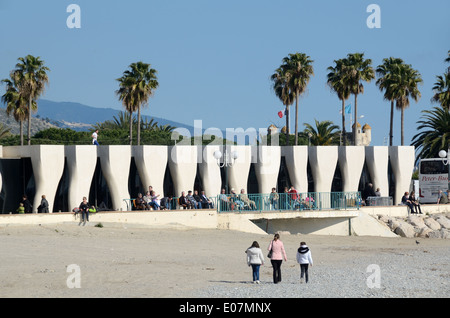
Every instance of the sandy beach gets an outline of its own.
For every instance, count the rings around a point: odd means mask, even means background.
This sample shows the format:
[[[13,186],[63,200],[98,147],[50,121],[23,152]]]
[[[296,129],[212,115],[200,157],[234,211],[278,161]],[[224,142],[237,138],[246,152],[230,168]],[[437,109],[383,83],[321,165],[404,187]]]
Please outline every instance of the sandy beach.
[[[56,225],[13,226],[0,228],[1,250],[0,297],[127,297],[162,297],[166,298],[193,297],[269,297],[265,294],[276,286],[279,290],[273,297],[299,297],[291,291],[298,288],[299,268],[294,258],[300,241],[306,241],[313,253],[314,265],[310,270],[311,280],[303,297],[450,297],[450,241],[443,239],[417,239],[395,238],[303,235],[280,234],[287,252],[288,261],[283,263],[282,268],[284,280],[280,286],[272,284],[272,269],[268,259],[261,270],[261,286],[251,285],[251,271],[246,262],[245,251],[255,239],[259,242],[265,254],[272,235],[258,235],[222,230],[202,230],[187,228],[169,229],[126,226],[119,224],[103,224],[102,229],[91,223],[81,227],[76,222]],[[370,274],[365,269],[372,263],[379,264],[381,271],[381,287],[368,288],[366,281]],[[79,268],[79,288],[68,288],[68,279],[73,278],[73,264]],[[409,281],[406,286],[402,286],[404,280]],[[340,290],[338,294],[333,290]]]

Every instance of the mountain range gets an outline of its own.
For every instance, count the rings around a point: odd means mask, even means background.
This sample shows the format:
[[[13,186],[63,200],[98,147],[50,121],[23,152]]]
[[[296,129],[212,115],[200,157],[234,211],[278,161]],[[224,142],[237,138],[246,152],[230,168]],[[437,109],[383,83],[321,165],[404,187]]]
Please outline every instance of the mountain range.
[[[32,125],[32,135],[41,130],[53,127],[68,128],[78,131],[87,131],[92,130],[93,125],[109,120],[113,120],[114,116],[118,116],[120,110],[109,108],[98,108],[74,102],[56,102],[43,99],[38,100],[38,109],[37,113],[33,115]],[[142,118],[152,119],[161,126],[168,125],[179,128],[185,128],[189,130],[193,136],[194,131],[194,127],[182,123],[176,122],[162,118],[143,115]],[[0,120],[6,127],[11,128],[11,133],[15,134],[19,134],[19,124],[14,120],[13,116],[6,116],[6,108],[2,107],[0,110]],[[27,123],[24,123],[24,130],[26,133]]]

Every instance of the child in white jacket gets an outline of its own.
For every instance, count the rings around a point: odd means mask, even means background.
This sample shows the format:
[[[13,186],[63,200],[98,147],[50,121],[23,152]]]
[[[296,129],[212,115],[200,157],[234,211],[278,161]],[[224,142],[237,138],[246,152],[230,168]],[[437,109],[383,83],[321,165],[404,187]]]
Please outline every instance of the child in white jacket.
[[[305,275],[305,281],[307,284],[308,280],[308,267],[309,265],[313,266],[313,262],[311,252],[305,242],[301,242],[299,248],[297,252],[297,261],[300,265],[301,273],[300,278],[300,282],[303,282],[303,278]]]
[[[251,247],[246,250],[247,258],[247,264],[252,267],[253,280],[253,284],[254,283],[260,284],[259,277],[259,272],[260,266],[264,264],[264,257],[261,249],[257,241],[254,241]]]

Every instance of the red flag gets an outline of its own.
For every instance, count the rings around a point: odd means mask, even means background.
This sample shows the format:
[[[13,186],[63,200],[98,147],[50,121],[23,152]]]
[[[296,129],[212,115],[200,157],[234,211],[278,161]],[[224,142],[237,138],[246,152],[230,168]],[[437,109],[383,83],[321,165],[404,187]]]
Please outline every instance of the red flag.
[[[278,115],[281,119],[283,117],[283,113],[284,112],[280,111],[279,110]]]

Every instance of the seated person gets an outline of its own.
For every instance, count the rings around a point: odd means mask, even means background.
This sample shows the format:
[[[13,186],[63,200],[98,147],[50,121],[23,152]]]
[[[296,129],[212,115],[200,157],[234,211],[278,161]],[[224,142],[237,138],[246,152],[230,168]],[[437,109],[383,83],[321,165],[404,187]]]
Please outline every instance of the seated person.
[[[182,207],[184,208],[182,209],[191,209],[191,205],[189,201],[185,195],[185,192],[183,191],[181,196],[180,197],[178,201],[179,201],[179,206]]]
[[[414,207],[410,200],[409,199],[409,192],[405,192],[403,197],[402,197],[401,201],[403,205],[407,205],[410,209],[411,213],[414,213]]]
[[[419,202],[415,197],[415,193],[416,192],[412,191],[409,197],[409,201],[411,202],[415,209],[415,213],[417,213],[422,214],[421,209]],[[419,209],[419,213],[418,211]]]
[[[240,198],[235,192],[234,188],[232,188],[230,192],[230,196],[231,206],[232,210],[237,209],[244,209],[244,203]]]
[[[21,202],[20,204],[19,202],[19,208],[15,211],[20,214],[24,214],[25,212],[24,204]]]
[[[147,191],[144,197],[143,198],[145,202],[147,208],[146,208],[147,210],[150,209],[150,204],[152,200],[150,193],[150,191]]]
[[[151,202],[148,204],[155,210],[159,210],[160,208],[160,202],[159,195],[155,195],[155,192],[152,190],[150,193]]]
[[[251,209],[255,209],[256,211],[256,206],[255,202],[249,199],[247,194],[245,194],[245,190],[243,189],[242,188],[239,197],[239,199]]]
[[[213,202],[206,196],[205,191],[201,191],[201,195],[200,197],[203,209],[204,208],[209,209],[213,209],[214,207]]]
[[[172,198],[172,196],[167,196],[169,197],[163,197],[160,202],[160,209],[163,210],[171,210]]]
[[[135,200],[135,205],[137,210],[145,210],[146,208],[146,204],[141,193],[138,193],[138,197]]]
[[[305,201],[306,207],[310,209],[315,207],[315,201],[313,197],[309,196],[307,197],[306,197]]]
[[[439,192],[437,204],[448,204],[449,202],[448,197],[444,191],[440,190],[439,191]]]
[[[197,209],[201,209],[201,203],[199,206],[199,202],[196,201],[192,194],[192,191],[190,190],[189,189],[188,194],[186,197],[188,201],[191,205],[192,210],[193,208]]]
[[[197,190],[194,190],[194,192],[193,197],[198,205],[198,208],[201,209],[202,209],[202,201],[200,195],[199,195]]]

